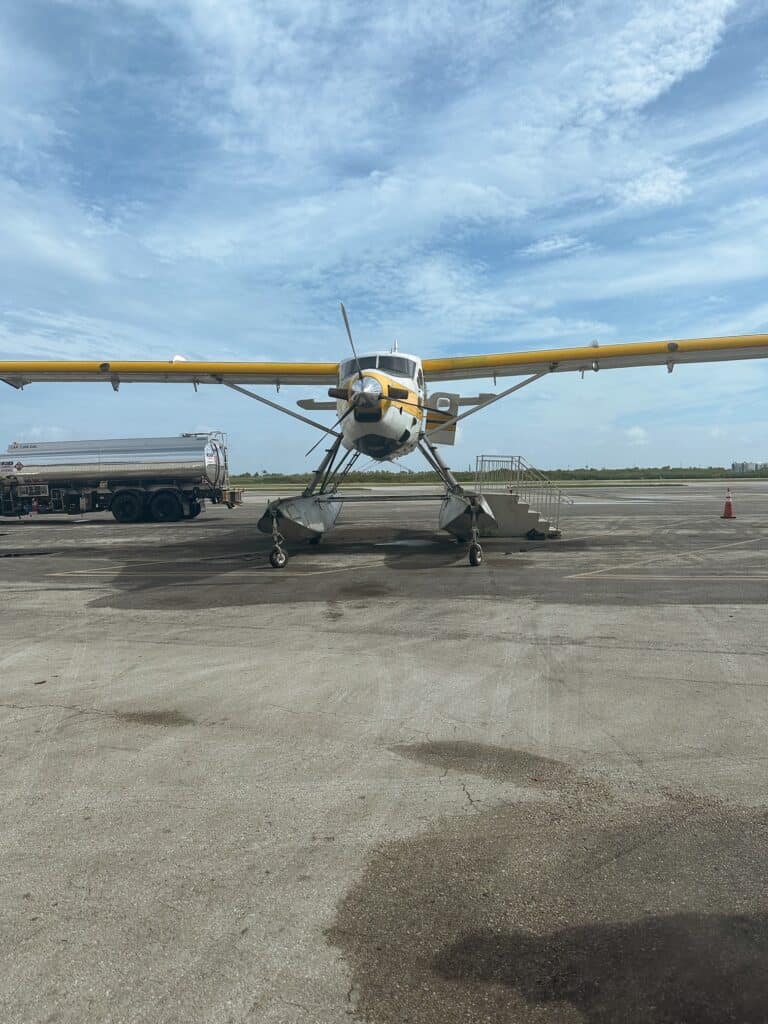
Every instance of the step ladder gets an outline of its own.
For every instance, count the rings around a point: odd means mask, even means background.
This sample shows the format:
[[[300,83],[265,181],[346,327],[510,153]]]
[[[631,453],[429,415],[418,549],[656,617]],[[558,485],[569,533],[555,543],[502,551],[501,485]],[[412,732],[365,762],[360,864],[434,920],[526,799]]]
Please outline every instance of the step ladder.
[[[476,459],[474,491],[487,499],[498,521],[498,529],[494,531],[502,536],[525,536],[535,540],[560,535],[561,517],[564,506],[573,503],[551,479],[520,456],[500,456],[478,455]]]

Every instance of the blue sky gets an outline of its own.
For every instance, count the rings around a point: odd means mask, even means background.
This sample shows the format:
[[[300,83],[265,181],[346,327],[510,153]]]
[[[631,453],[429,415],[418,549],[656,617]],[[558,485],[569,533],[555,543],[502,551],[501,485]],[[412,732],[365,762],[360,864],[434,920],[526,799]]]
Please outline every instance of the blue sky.
[[[0,357],[331,359],[347,355],[338,302],[346,302],[360,349],[390,346],[426,355],[768,331],[768,0],[489,0],[424,4],[290,0],[27,0],[0,6]],[[463,469],[478,453],[522,454],[538,465],[728,464],[734,459],[768,459],[767,364],[752,361],[729,365],[619,371],[546,380],[467,422],[449,461]],[[171,433],[216,426],[228,432],[236,469],[301,469],[315,433],[232,393],[161,386],[41,385],[0,394],[0,440]],[[290,403],[313,392],[293,388],[281,394]]]

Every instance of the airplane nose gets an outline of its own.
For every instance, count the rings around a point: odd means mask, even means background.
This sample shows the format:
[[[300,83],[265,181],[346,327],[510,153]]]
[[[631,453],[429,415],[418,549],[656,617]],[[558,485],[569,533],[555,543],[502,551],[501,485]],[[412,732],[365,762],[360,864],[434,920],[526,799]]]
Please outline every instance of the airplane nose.
[[[382,387],[379,381],[375,378],[367,376],[363,376],[352,383],[352,393],[356,396],[357,404],[372,406],[378,404],[382,397],[383,393]]]

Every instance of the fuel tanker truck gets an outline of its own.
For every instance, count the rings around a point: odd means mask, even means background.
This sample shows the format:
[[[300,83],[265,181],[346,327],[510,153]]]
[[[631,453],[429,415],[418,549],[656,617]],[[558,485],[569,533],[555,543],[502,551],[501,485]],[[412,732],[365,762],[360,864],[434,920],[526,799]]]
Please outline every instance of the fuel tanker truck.
[[[221,432],[184,433],[177,437],[131,438],[58,442],[14,441],[0,457],[0,516],[18,516],[30,513],[63,513],[73,515],[107,510],[121,523],[135,523],[140,521],[171,522],[198,517],[206,501],[224,504],[231,508],[242,502],[242,492],[230,487],[225,437]]]

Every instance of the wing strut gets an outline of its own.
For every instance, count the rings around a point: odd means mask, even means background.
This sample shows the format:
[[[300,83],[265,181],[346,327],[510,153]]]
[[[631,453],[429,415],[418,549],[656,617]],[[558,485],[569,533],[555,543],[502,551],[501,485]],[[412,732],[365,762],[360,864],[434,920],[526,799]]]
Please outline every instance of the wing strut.
[[[447,465],[442,459],[436,445],[426,440],[426,435],[419,442],[419,449],[422,453],[427,461],[440,478],[446,487],[446,491],[450,493],[461,494],[465,492]]]
[[[545,376],[555,368],[556,364],[552,364],[552,366],[531,376],[500,393],[491,397],[467,411],[435,426],[430,430],[425,432],[424,437],[428,438],[430,434],[443,430],[486,408],[492,404],[502,399]]]
[[[227,387],[264,404],[302,422],[303,422],[337,438],[341,436],[339,432],[300,414],[251,391],[239,385],[220,380],[219,378],[219,383],[223,383]]]

